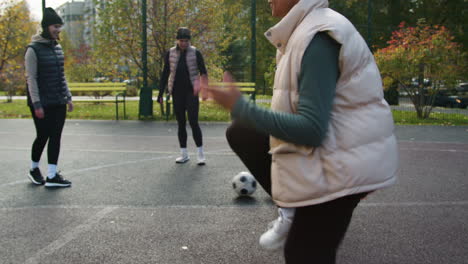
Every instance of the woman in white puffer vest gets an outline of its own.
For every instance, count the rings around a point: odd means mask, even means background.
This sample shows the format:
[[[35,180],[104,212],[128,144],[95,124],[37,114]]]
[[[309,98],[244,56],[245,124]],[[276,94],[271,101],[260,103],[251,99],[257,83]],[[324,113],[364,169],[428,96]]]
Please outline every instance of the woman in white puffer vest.
[[[346,18],[328,8],[328,0],[270,0],[273,16],[283,17],[279,23],[266,32],[266,36],[277,49],[277,64],[271,110],[260,108],[242,98],[238,89],[233,86],[228,90],[209,88],[213,98],[223,106],[231,111],[235,120],[227,132],[228,143],[279,207],[280,216],[260,239],[261,246],[268,249],[278,249],[284,246],[286,263],[334,263],[337,249],[349,225],[353,212],[359,201],[369,193],[395,183],[398,166],[398,152],[391,111],[383,96],[382,81],[374,59],[363,38]],[[233,81],[227,74],[226,81]]]

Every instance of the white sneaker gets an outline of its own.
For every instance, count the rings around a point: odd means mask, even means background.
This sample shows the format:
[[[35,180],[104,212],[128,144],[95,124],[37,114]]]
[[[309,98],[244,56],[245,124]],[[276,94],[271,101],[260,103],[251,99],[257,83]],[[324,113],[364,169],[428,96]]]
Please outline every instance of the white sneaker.
[[[259,243],[261,247],[267,250],[278,250],[284,247],[287,237],[289,231],[292,223],[292,219],[284,217],[280,207],[278,210],[279,216],[278,218],[270,223],[268,227],[269,227],[268,231],[262,234],[259,240]]]
[[[180,164],[185,163],[191,159],[187,156],[181,155],[183,156],[179,156],[181,157],[176,158],[176,163]]]
[[[204,156],[203,152],[198,152],[197,159],[197,165],[205,165],[206,160]]]
[[[181,153],[180,157],[176,158],[176,163],[182,164],[183,163],[187,163],[185,162],[189,161],[189,157],[188,155],[187,148],[180,148],[180,153]]]

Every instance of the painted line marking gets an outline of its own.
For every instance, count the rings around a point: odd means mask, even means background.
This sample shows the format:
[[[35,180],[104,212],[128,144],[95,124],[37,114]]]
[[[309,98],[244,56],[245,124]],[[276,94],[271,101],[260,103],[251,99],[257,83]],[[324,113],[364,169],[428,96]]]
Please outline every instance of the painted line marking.
[[[154,154],[174,154],[174,151],[162,151],[140,150],[124,150],[114,149],[116,150],[110,149],[91,149],[69,148],[63,149],[67,151],[88,152],[95,152],[118,153],[131,153]],[[468,150],[460,149],[448,149],[422,148],[400,147],[399,150],[404,151],[417,151],[440,152],[463,153],[468,153]],[[30,151],[30,147],[4,146],[0,147],[0,151]],[[233,150],[227,149],[222,150],[216,150],[204,152],[208,154],[213,153],[225,152],[230,154],[234,154]]]
[[[89,230],[107,215],[116,209],[116,207],[106,207],[94,215],[85,222],[83,224],[79,225],[59,238],[43,248],[39,250],[31,257],[24,262],[26,264],[39,264],[41,259],[47,256],[52,254],[64,246],[68,243],[76,238],[81,234]]]
[[[123,150],[115,149],[117,150],[107,149],[88,149],[64,148],[64,151],[88,152],[92,152],[113,153],[130,153],[153,154],[174,154],[174,151],[154,151],[148,150],[149,151],[142,150],[144,151],[134,150]],[[30,151],[30,147],[22,147],[24,148],[16,147],[0,147],[0,151]],[[205,154],[228,154],[233,155],[234,153],[233,151],[225,149],[223,149],[219,150],[205,151]],[[189,152],[189,154],[196,154],[196,152]],[[224,152],[226,153],[221,153]]]
[[[466,150],[448,149],[442,149],[424,148],[409,148],[401,147],[403,148],[399,148],[399,150],[404,151],[418,151],[435,152],[443,152],[460,153],[468,153],[468,151]]]
[[[146,138],[163,138],[161,139],[170,138],[177,138],[177,135],[171,135],[159,136],[147,135],[125,134],[107,134],[75,133],[62,133],[62,137],[63,136],[81,137],[79,136],[87,137],[91,136],[92,137],[125,137]],[[34,137],[36,135],[33,133],[28,133],[6,132],[0,132],[0,134],[5,135],[26,136],[30,136]],[[223,136],[202,136],[206,139],[225,139],[225,137]],[[173,129],[176,130],[177,128]]]
[[[43,205],[19,207],[0,207],[0,210],[9,211],[40,209],[101,209],[110,208],[128,210],[145,210],[168,209],[238,209],[261,208],[266,208],[277,207],[274,205],[261,204],[263,205],[247,205],[243,206],[235,205],[171,205],[149,206],[108,206],[104,205],[94,206],[68,205]],[[461,201],[452,201],[430,202],[401,202],[397,203],[385,202],[369,202],[371,203],[363,202],[359,203],[358,207],[428,207],[451,206],[468,206],[468,200],[463,200]]]
[[[390,203],[384,202],[380,203],[368,202],[370,203],[365,202],[361,202],[358,206],[367,207],[417,207],[436,206],[434,207],[441,206],[466,206],[468,205],[468,201],[464,200],[460,201],[452,201],[430,202],[410,202]]]
[[[148,159],[144,159],[131,161],[116,163],[109,164],[91,167],[82,169],[66,171],[66,175],[77,173],[89,171],[98,170],[111,167],[119,166],[123,165],[132,164],[143,162],[152,161],[161,159],[165,159],[174,158],[174,156],[167,156],[163,157],[157,157]],[[14,186],[12,185],[23,184],[31,181],[27,180],[22,180],[9,183],[1,184],[0,183],[0,188],[8,186]]]
[[[136,164],[136,163],[152,161],[166,159],[171,159],[175,158],[174,154],[169,156],[159,157],[155,157],[147,159],[144,159],[129,161],[108,164],[86,168],[76,170],[64,171],[64,174],[68,174],[66,175],[72,174],[90,171],[98,170],[107,168],[114,167],[131,164]],[[228,150],[219,150],[215,151],[211,151],[205,152],[206,155],[210,155],[214,154],[219,156],[220,155],[236,155],[233,153],[227,153]],[[30,182],[29,180],[25,179],[26,180],[21,180],[8,183],[0,184],[0,188],[9,186],[13,186],[18,184],[22,184]],[[159,154],[168,154],[164,152],[163,152]],[[191,155],[195,155],[195,153],[190,153]],[[169,153],[173,154],[173,152]],[[100,150],[95,150],[98,151]]]

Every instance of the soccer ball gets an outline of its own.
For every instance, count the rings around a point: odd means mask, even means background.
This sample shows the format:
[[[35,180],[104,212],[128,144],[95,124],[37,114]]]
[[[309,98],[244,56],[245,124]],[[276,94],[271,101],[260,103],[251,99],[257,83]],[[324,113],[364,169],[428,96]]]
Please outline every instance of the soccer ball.
[[[232,178],[232,186],[235,192],[240,196],[247,196],[251,195],[255,192],[257,185],[257,183],[254,177],[248,172],[243,171],[239,173]]]

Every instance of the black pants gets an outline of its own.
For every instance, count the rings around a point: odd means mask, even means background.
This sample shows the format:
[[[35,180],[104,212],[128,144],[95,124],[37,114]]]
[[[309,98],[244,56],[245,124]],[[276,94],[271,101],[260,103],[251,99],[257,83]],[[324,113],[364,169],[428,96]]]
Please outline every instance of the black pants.
[[[30,110],[32,114],[36,131],[36,138],[33,143],[32,147],[31,158],[33,162],[39,162],[43,151],[46,144],[48,141],[47,155],[48,153],[48,163],[57,165],[60,150],[61,136],[66,117],[66,105],[56,105],[54,106],[50,106],[44,107],[44,118],[42,119],[37,118],[34,113],[34,109],[30,106]]]
[[[320,204],[296,208],[294,219],[287,239],[284,251],[285,259],[287,264],[308,264],[312,263],[325,264],[331,264],[335,263],[336,253],[350,223],[353,211],[360,201],[367,194],[358,194],[343,197],[335,200]],[[255,130],[245,126],[236,121],[234,121],[226,132],[227,139],[232,149],[239,157],[266,192],[271,195],[271,157],[268,153],[269,147],[269,136],[259,133]]]
[[[197,147],[201,147],[203,144],[202,137],[202,133],[198,122],[199,108],[199,100],[198,96],[194,96],[192,91],[186,91],[182,89],[174,89],[173,100],[174,111],[178,125],[178,134],[179,144],[181,148],[186,148],[187,146],[186,116],[186,112],[187,113],[190,126],[191,126],[193,138]]]

